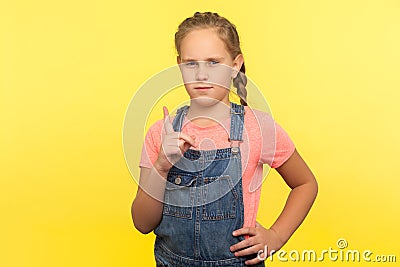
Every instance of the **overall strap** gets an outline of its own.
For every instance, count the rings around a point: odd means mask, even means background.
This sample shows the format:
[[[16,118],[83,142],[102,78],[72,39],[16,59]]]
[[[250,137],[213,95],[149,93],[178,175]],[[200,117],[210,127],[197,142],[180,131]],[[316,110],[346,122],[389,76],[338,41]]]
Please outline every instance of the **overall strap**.
[[[237,144],[238,143],[242,142],[242,136],[244,124],[244,106],[242,105],[236,104],[231,102],[231,119],[230,134],[229,141],[231,142],[231,146],[237,146],[239,145],[234,145],[234,140]]]
[[[229,140],[232,144],[233,141],[237,141],[241,142],[242,141],[242,137],[244,124],[244,106],[231,102],[231,120]],[[177,114],[172,123],[174,131],[179,132],[181,131],[185,117],[189,108],[187,105],[182,107],[177,110]]]
[[[181,132],[182,127],[183,125],[184,119],[187,113],[189,106],[186,105],[178,109],[177,112],[176,116],[173,121],[172,124],[173,128],[175,132]]]

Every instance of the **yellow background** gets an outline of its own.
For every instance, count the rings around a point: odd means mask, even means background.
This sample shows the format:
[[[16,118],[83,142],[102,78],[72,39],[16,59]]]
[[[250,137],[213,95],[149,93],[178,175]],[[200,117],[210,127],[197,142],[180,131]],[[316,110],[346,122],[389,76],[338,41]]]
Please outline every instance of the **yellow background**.
[[[275,118],[289,134],[318,179],[320,191],[315,204],[304,223],[284,247],[285,251],[309,249],[322,250],[336,247],[337,238],[346,238],[350,249],[370,250],[376,254],[395,254],[399,257],[399,194],[400,104],[400,2],[395,0],[281,1],[62,1],[2,1],[0,5],[0,186],[0,266],[153,266],[153,235],[142,235],[134,229],[129,210],[137,187],[126,166],[122,146],[122,127],[126,109],[134,93],[147,78],[175,63],[173,36],[180,21],[198,11],[215,11],[228,18],[238,27],[249,76],[261,88],[269,102]],[[267,227],[272,223],[283,206],[288,188],[273,169],[264,184],[258,220]],[[297,263],[302,266],[325,265],[357,265],[326,260],[322,263]],[[291,263],[274,262],[269,266],[285,266]],[[382,266],[395,264],[375,264]]]

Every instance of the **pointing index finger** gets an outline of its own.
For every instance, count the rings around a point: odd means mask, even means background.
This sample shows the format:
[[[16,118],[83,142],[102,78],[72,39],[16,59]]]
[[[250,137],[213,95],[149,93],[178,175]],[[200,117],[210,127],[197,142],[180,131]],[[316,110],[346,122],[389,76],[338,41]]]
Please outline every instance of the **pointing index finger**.
[[[166,134],[174,132],[172,124],[170,118],[168,110],[166,106],[163,106],[164,118],[164,130]]]

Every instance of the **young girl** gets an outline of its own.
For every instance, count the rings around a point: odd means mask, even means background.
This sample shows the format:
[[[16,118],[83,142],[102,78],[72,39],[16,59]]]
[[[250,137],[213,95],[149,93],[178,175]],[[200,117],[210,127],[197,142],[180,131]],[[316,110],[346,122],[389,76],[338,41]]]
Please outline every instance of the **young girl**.
[[[164,106],[164,119],[151,126],[146,136],[141,159],[140,183],[136,197],[132,205],[132,216],[135,227],[144,234],[154,231],[156,238],[154,249],[157,266],[264,266],[264,259],[283,246],[305,218],[317,194],[317,183],[312,173],[297,151],[285,131],[266,113],[252,109],[246,105],[246,83],[244,61],[236,28],[226,19],[215,13],[196,13],[181,23],[175,35],[175,43],[178,54],[177,59],[191,104],[178,109],[176,116],[169,118],[168,109]],[[256,222],[256,218],[260,195],[263,163],[276,169],[291,189],[283,211],[271,227],[266,228]],[[242,101],[240,105],[229,101],[229,90],[232,80]]]

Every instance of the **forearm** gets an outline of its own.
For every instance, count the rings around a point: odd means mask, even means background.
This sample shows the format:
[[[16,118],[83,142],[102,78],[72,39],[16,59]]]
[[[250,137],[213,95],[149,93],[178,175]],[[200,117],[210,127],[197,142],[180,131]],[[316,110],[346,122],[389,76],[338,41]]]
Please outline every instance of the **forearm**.
[[[292,189],[289,195],[283,210],[275,222],[271,227],[278,235],[283,243],[286,243],[291,236],[296,230],[300,225],[305,218],[309,211],[314,201],[317,194],[318,189],[317,182],[314,180],[298,186]]]
[[[139,188],[135,199],[132,204],[132,217],[135,227],[141,232],[146,234],[150,232],[158,225],[162,218],[163,203],[164,193],[166,181],[166,174],[160,174],[156,169],[152,168],[147,170],[141,174]]]

